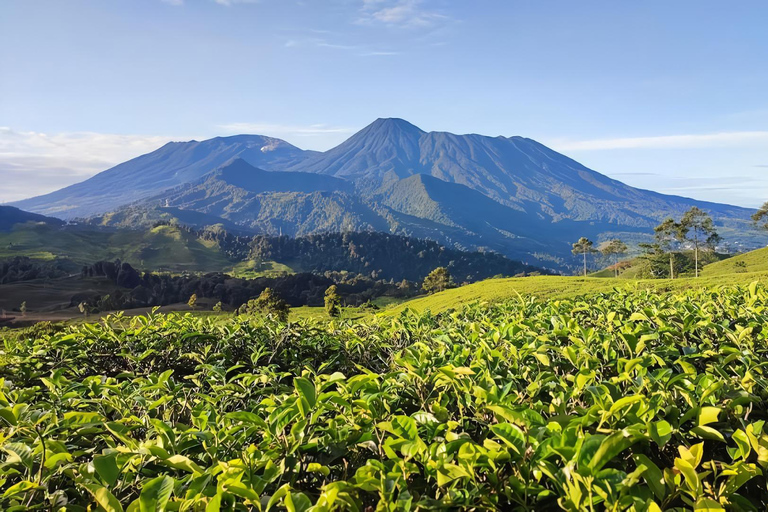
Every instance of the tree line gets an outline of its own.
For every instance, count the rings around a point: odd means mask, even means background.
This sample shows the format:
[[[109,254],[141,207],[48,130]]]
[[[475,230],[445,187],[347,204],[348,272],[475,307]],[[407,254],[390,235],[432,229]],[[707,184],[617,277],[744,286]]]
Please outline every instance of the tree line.
[[[679,221],[671,217],[666,219],[654,228],[654,242],[638,244],[644,253],[643,258],[648,266],[651,277],[668,277],[673,279],[684,271],[688,271],[688,257],[681,252],[686,247],[692,248],[692,267],[695,277],[699,277],[704,250],[712,253],[721,239],[715,228],[712,218],[704,211],[695,206],[683,214]],[[582,237],[573,245],[572,252],[582,257],[583,275],[586,276],[588,271],[588,256],[599,252],[604,256],[612,259],[615,278],[619,273],[619,257],[627,252],[627,245],[619,239],[609,240],[596,249],[593,242],[586,237]],[[752,217],[756,224],[762,221],[768,216],[768,202]],[[662,260],[667,261],[668,257],[668,272],[663,270]],[[768,222],[763,227],[768,229]]]
[[[500,275],[508,276],[538,274],[544,270],[513,260],[494,252],[467,252],[448,249],[436,242],[376,232],[347,232],[318,234],[295,238],[288,237],[260,236],[253,237],[249,258],[256,260],[272,260],[283,263],[290,263],[305,271],[315,272],[334,271],[345,271],[369,276],[375,279],[421,281],[435,268],[446,267],[457,282],[472,282]]]
[[[34,260],[28,257],[15,257],[10,259],[0,262],[0,285],[23,281],[27,281],[37,279],[53,279],[66,276],[65,262],[59,260],[47,261]]]
[[[307,306],[324,306],[326,289],[335,285],[345,305],[358,306],[381,296],[404,298],[416,295],[420,290],[420,283],[405,280],[397,282],[348,273],[302,273],[273,277],[263,277],[252,279],[235,278],[223,273],[211,273],[200,276],[158,274],[147,272],[141,273],[128,263],[119,261],[102,261],[82,267],[82,277],[102,277],[111,281],[118,287],[108,295],[86,295],[77,294],[71,298],[71,306],[75,307],[85,302],[90,312],[166,305],[189,302],[191,297],[211,299],[236,310],[256,298],[268,288],[290,307]]]

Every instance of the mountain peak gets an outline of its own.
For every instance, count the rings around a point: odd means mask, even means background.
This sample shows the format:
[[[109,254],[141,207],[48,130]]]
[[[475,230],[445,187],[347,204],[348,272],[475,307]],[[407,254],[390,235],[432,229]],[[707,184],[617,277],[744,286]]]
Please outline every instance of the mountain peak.
[[[360,132],[367,132],[371,131],[380,132],[394,132],[394,131],[410,133],[420,135],[425,132],[413,124],[401,118],[378,118]]]

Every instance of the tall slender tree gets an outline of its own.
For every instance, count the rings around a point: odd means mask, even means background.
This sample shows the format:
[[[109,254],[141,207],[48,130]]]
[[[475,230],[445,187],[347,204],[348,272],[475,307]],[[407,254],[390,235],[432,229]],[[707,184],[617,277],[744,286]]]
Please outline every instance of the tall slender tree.
[[[668,253],[669,257],[670,271],[670,279],[674,279],[674,250],[679,242],[683,241],[683,235],[681,225],[672,218],[667,218],[659,225],[655,227],[655,236],[658,247],[664,252]]]
[[[702,246],[707,246],[713,249],[720,239],[715,229],[712,219],[707,213],[695,206],[684,214],[680,222],[680,227],[682,238],[694,244],[695,268],[695,276],[699,278],[699,251]]]
[[[594,245],[592,241],[585,237],[581,237],[577,242],[573,244],[573,248],[572,250],[573,254],[583,254],[583,274],[586,278],[587,272],[587,254],[597,252],[594,248]]]
[[[618,263],[619,256],[626,253],[628,248],[626,244],[619,239],[613,239],[606,242],[600,246],[599,250],[603,256],[613,259],[614,277],[618,277],[619,274],[618,269]]]

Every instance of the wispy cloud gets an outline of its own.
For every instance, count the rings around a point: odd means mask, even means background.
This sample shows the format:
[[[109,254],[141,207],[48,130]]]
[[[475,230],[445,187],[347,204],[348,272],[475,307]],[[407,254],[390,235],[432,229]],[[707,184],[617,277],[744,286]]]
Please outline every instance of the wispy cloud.
[[[571,141],[567,140],[553,141],[550,144],[557,149],[563,151],[582,151],[628,149],[678,149],[749,146],[764,145],[768,144],[768,131],[745,131],[741,132],[728,132],[709,134],[695,134],[643,137],[627,138],[619,138]]]
[[[760,168],[768,168],[768,164],[762,165],[762,164],[760,165],[756,165],[753,167]]]
[[[116,164],[154,150],[170,141],[172,137],[158,136],[106,134],[84,132],[76,132],[52,134],[18,131],[5,127],[0,127],[0,174],[3,184],[0,188],[0,203],[46,193],[83,180]]]
[[[164,3],[175,6],[180,6],[184,5],[184,0],[160,0]]]
[[[356,23],[363,24],[373,24],[377,23],[386,25],[406,28],[429,27],[449,19],[443,14],[425,7],[423,0],[363,0],[360,16]]]
[[[287,40],[284,46],[287,48],[312,47],[331,50],[336,50],[348,52],[354,52],[359,56],[363,57],[386,56],[392,56],[399,55],[401,52],[378,49],[373,49],[367,45],[350,44],[346,44],[330,41],[326,39],[313,37],[307,38],[295,38]]]
[[[356,130],[352,128],[332,126],[323,124],[305,125],[290,125],[263,123],[238,122],[219,125],[216,127],[225,134],[240,134],[245,133],[284,137],[289,136],[312,137],[333,134],[349,134]]]

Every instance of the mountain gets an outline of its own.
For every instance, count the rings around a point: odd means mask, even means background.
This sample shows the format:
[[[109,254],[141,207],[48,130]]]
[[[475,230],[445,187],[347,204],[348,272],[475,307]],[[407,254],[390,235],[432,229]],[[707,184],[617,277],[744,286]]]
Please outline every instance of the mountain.
[[[170,144],[152,153],[121,164],[86,181],[48,195],[15,203],[32,211],[70,218],[119,211],[103,217],[108,225],[111,219],[145,219],[173,215],[181,222],[199,226],[220,223],[254,233],[302,235],[330,231],[380,231],[433,239],[452,247],[465,249],[486,248],[531,263],[563,268],[571,264],[570,244],[581,235],[600,240],[617,236],[633,243],[649,239],[653,227],[667,216],[679,216],[694,205],[710,212],[725,240],[741,249],[759,246],[758,237],[748,221],[752,210],[638,189],[605,176],[529,138],[426,132],[403,119],[379,119],[328,152],[304,151],[276,138],[248,135]]]
[[[280,139],[256,135],[239,135],[228,137],[218,137],[204,141],[170,142],[157,150],[113,167],[85,181],[48,194],[20,201],[12,204],[27,210],[68,219],[101,214],[123,205],[155,195],[162,191],[196,180],[234,158],[238,157],[258,166],[274,169],[295,164],[312,155],[312,151],[304,151]]]
[[[403,119],[379,119],[338,146],[324,153],[313,155],[286,170],[300,170],[346,178],[368,185],[365,192],[376,196],[375,186],[417,174],[425,174],[446,182],[466,186],[506,206],[555,222],[565,219],[596,221],[624,226],[649,227],[658,224],[659,214],[680,214],[695,204],[722,216],[743,218],[746,209],[641,190],[605,176],[533,140],[521,137],[491,137],[473,134],[460,135],[444,132],[425,132]]]
[[[22,224],[29,222],[40,223],[45,223],[54,226],[59,226],[65,223],[59,219],[28,212],[9,206],[0,206],[0,232],[10,232],[15,225]]]

